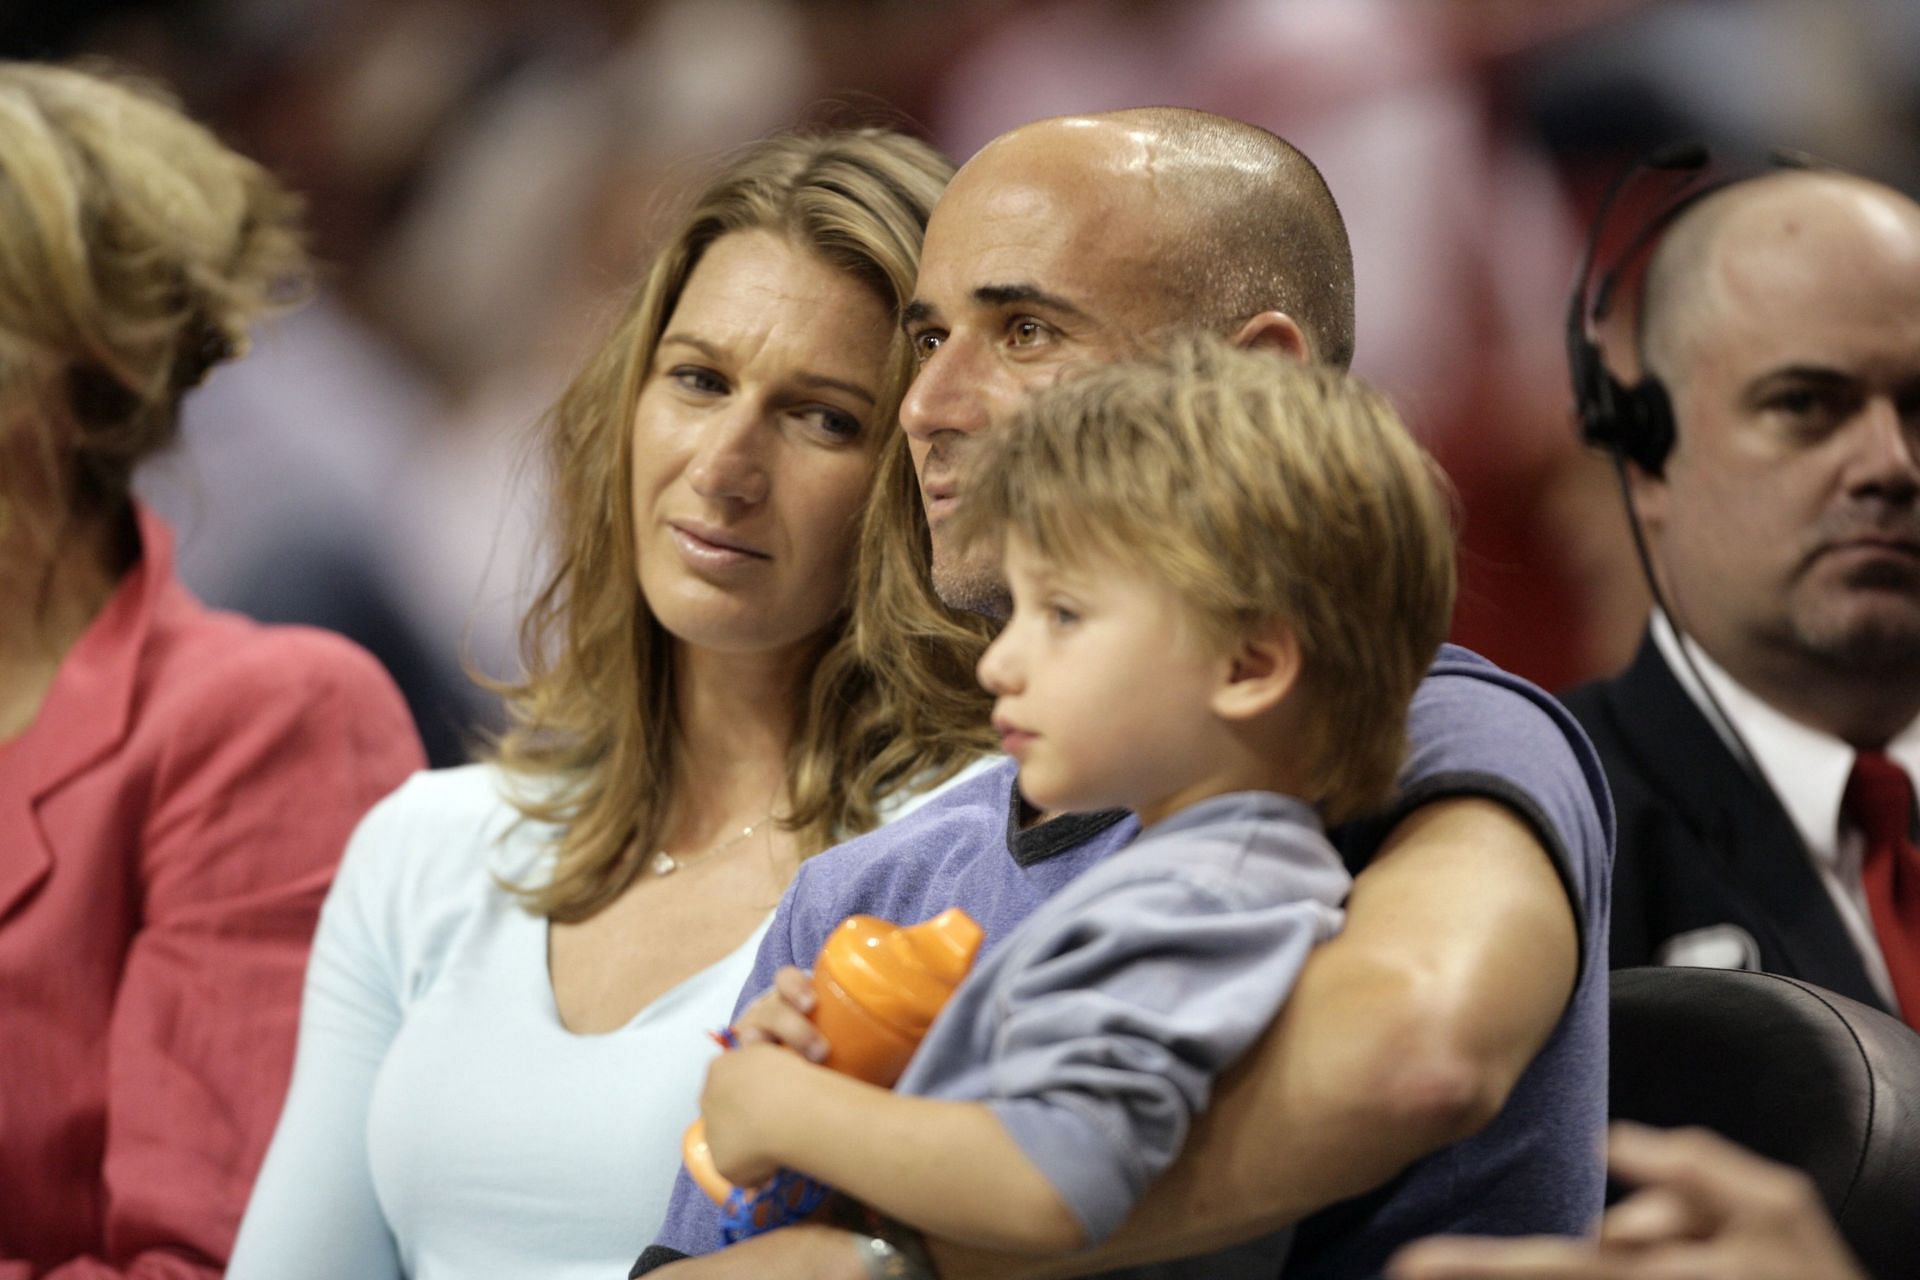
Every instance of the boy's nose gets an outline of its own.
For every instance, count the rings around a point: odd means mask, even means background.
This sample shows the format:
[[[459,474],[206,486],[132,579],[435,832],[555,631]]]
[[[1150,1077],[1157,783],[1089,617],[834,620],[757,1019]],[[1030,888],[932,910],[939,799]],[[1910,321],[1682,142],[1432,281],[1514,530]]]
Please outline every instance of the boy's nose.
[[[1017,677],[1013,646],[1009,641],[1010,625],[988,647],[979,660],[976,671],[980,683],[985,690],[998,696],[1016,691]]]

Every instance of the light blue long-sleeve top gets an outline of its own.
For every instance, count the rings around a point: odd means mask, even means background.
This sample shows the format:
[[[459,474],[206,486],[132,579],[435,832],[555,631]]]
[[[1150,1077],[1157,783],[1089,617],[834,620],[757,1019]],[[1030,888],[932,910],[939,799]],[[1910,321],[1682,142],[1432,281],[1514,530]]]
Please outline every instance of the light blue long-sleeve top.
[[[321,917],[306,983],[294,1076],[285,1110],[245,1216],[228,1271],[229,1280],[490,1280],[604,1280],[621,1275],[664,1211],[713,1045],[707,1033],[726,1024],[766,927],[762,924],[730,955],[660,996],[617,1031],[578,1035],[561,1025],[549,978],[547,921],[525,911],[501,883],[524,883],[543,872],[554,832],[538,823],[518,823],[492,767],[471,766],[417,775],[373,810],[355,833]]]

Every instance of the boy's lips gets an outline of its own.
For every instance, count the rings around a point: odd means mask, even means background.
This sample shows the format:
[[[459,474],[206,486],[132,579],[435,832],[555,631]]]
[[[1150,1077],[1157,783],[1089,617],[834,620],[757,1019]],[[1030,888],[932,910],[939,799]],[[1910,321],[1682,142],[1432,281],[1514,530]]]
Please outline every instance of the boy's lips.
[[[1000,739],[1003,752],[1018,758],[1021,752],[1038,736],[1032,732],[1021,728],[1012,722],[996,716],[992,722],[992,727]]]

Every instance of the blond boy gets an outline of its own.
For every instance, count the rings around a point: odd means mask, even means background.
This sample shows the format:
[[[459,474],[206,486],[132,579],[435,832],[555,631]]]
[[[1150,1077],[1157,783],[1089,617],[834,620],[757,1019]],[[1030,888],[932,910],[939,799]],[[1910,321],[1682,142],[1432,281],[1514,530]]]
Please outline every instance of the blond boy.
[[[1213,1082],[1273,1021],[1312,946],[1336,930],[1349,878],[1321,828],[1379,807],[1404,757],[1407,707],[1447,628],[1454,590],[1449,509],[1429,463],[1382,397],[1334,371],[1286,364],[1196,336],[1149,362],[1093,370],[1035,398],[969,480],[962,535],[1000,542],[1014,605],[1009,623],[979,664],[982,683],[997,696],[994,721],[1030,805],[1051,812],[1129,807],[1145,827],[1138,840],[1052,897],[985,958],[932,1029],[894,1094],[835,1075],[768,1043],[717,1059],[702,1104],[716,1163],[735,1183],[754,1184],[782,1166],[801,1170],[924,1232],[987,1247],[1044,1253],[1077,1249],[1105,1238],[1178,1151]],[[1273,1273],[1278,1253],[1271,1239],[1153,1273],[1217,1277]],[[749,1036],[779,1039],[792,1014],[772,995],[742,1018]]]

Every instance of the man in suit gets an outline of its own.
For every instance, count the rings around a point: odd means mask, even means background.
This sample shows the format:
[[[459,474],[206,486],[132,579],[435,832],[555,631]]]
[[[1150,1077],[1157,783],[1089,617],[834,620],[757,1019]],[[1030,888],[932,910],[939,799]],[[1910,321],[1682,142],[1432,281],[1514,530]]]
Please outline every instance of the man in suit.
[[[1605,761],[1619,816],[1611,949],[1614,966],[1666,963],[1766,969],[1816,983],[1920,1023],[1920,858],[1914,853],[1911,779],[1920,762],[1920,209],[1907,196],[1851,175],[1785,169],[1723,188],[1688,206],[1666,231],[1648,263],[1637,330],[1641,371],[1671,405],[1671,447],[1623,448],[1630,504],[1642,527],[1660,601],[1638,655],[1624,673],[1566,696]]]

